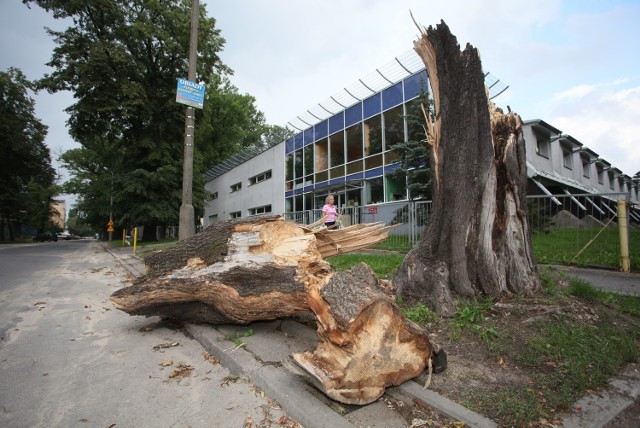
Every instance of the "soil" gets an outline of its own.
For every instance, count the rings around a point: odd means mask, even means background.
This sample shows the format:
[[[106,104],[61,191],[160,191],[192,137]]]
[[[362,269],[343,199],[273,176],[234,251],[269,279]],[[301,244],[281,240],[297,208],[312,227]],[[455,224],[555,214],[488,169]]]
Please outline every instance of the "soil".
[[[447,354],[448,365],[445,371],[433,375],[430,389],[495,421],[501,426],[513,426],[515,421],[510,417],[503,419],[504,403],[510,396],[518,391],[532,391],[537,395],[536,400],[543,409],[543,416],[535,420],[519,420],[514,424],[528,426],[561,426],[561,415],[580,410],[575,408],[551,409],[546,404],[547,398],[536,383],[539,373],[556,371],[557,361],[545,361],[542,367],[523,367],[515,355],[527,355],[529,340],[539,333],[539,322],[561,322],[565,319],[594,324],[603,319],[610,319],[636,330],[640,329],[640,322],[637,318],[620,313],[615,308],[569,296],[551,301],[542,296],[497,302],[486,311],[482,329],[490,327],[508,344],[491,351],[479,334],[468,329],[453,329],[451,320],[438,322],[427,326],[433,342],[441,346]],[[637,402],[612,422],[611,427],[637,426],[640,419],[640,404]],[[629,370],[629,366],[619,367],[619,372]],[[630,368],[640,369],[637,360]],[[423,375],[417,382],[422,383],[427,377]],[[566,286],[560,279],[559,286]],[[595,389],[589,392],[599,392]]]

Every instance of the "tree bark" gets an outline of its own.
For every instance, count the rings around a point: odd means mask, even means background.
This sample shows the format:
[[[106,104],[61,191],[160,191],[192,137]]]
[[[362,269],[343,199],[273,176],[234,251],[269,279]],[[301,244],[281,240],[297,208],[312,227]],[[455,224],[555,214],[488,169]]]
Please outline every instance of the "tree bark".
[[[512,112],[505,114],[488,100],[480,58],[477,50],[468,44],[462,53],[456,39],[442,21],[437,27],[421,28],[421,36],[413,46],[425,63],[431,83],[436,113],[435,119],[425,115],[428,140],[432,153],[430,161],[433,189],[433,206],[427,230],[418,243],[407,255],[396,276],[397,290],[410,300],[426,302],[446,316],[453,312],[454,296],[473,297],[482,294],[495,297],[518,293],[531,294],[539,289],[526,214],[526,161],[521,118]]]
[[[131,285],[113,293],[111,300],[117,308],[133,315],[158,316],[185,321],[246,324],[253,321],[278,319],[309,310],[307,296],[309,288],[326,283],[332,270],[324,258],[374,245],[387,237],[388,227],[378,223],[353,226],[333,231],[308,229],[277,216],[268,216],[240,221],[220,222],[169,249],[148,256],[145,260],[147,271]]]
[[[322,259],[315,246],[315,236],[293,223],[272,216],[256,220],[233,222],[220,222],[167,250],[150,255],[144,260],[148,271],[130,286],[116,291],[110,298],[117,308],[133,315],[158,316],[185,321],[204,322],[218,324],[226,323],[247,324],[253,321],[278,319],[309,310],[306,288],[330,271],[330,265]]]

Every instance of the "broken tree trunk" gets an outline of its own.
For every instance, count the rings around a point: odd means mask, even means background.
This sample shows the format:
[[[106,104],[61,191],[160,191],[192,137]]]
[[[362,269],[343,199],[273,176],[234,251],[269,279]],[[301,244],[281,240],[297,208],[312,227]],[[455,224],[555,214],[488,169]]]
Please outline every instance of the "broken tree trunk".
[[[307,378],[328,396],[343,403],[363,405],[370,403],[382,396],[386,387],[400,384],[419,375],[430,362],[433,348],[428,338],[418,326],[404,317],[391,297],[387,295],[372,270],[362,262],[351,270],[335,273],[323,287],[313,287],[309,293],[309,303],[316,315],[320,342],[315,350],[292,355],[294,361],[305,370]]]
[[[483,294],[495,297],[518,293],[529,294],[539,290],[527,219],[526,194],[526,161],[521,119],[514,113],[505,114],[488,101],[479,54],[470,44],[461,53],[457,40],[442,21],[437,27],[421,28],[421,36],[413,45],[425,63],[430,80],[435,104],[436,119],[426,116],[428,141],[432,150],[431,163],[433,190],[433,204],[427,231],[406,257],[395,278],[398,289],[408,300],[427,302],[445,315],[452,313],[454,296],[472,297]]]
[[[367,265],[361,264],[349,271],[335,273],[323,258],[373,245],[386,238],[387,227],[381,224],[360,225],[333,231],[307,229],[278,217],[263,217],[239,222],[221,222],[181,242],[176,247],[146,257],[147,273],[132,285],[115,292],[110,298],[117,308],[134,315],[154,315],[186,321],[245,324],[254,321],[282,318],[311,309],[316,315],[320,340],[316,351],[295,355],[294,359],[314,384],[329,396],[344,403],[363,404],[373,402],[381,396],[387,386],[399,384],[420,374],[431,361],[433,347],[422,330],[402,315],[390,294]]]
[[[334,231],[310,230],[277,216],[271,216],[236,222],[219,222],[172,248],[148,256],[145,260],[147,272],[130,286],[114,292],[111,299],[117,308],[133,315],[153,315],[185,321],[246,324],[253,321],[277,319],[310,310],[307,301],[307,289],[314,284],[323,282],[331,270],[324,258],[371,246],[385,239],[389,228],[379,223],[354,226]]]

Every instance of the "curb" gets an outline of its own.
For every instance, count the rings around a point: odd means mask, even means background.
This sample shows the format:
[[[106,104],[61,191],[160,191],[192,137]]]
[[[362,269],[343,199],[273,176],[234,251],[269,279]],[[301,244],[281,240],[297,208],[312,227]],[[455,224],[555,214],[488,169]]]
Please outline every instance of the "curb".
[[[310,393],[306,383],[275,367],[261,364],[248,352],[240,348],[224,349],[223,346],[229,345],[229,341],[219,341],[211,340],[211,330],[220,331],[215,327],[184,323],[186,330],[212,355],[219,360],[224,367],[237,374],[248,377],[256,386],[265,391],[267,395],[278,402],[288,415],[305,427],[352,427],[354,426],[337,413],[323,404]]]

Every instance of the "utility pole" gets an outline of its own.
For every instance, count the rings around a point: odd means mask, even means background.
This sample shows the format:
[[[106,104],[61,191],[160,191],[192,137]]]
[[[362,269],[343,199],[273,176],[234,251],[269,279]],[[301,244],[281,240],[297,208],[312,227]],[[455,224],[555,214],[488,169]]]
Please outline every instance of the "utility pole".
[[[193,151],[195,124],[195,109],[189,106],[186,108],[185,127],[184,150],[182,203],[180,210],[179,219],[179,242],[195,234],[195,229],[194,208],[192,204],[193,182]],[[192,0],[191,19],[191,27],[189,49],[189,60],[188,81],[196,82],[196,70],[197,50],[199,19],[199,0]]]

